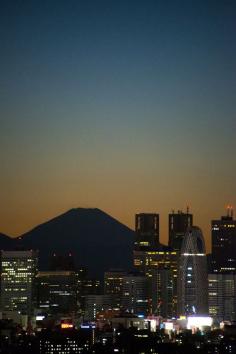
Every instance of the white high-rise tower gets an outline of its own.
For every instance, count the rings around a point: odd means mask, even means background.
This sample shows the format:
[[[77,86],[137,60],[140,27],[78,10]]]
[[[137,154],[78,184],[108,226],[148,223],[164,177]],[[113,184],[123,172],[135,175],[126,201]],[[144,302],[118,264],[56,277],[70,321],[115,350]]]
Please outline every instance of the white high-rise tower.
[[[183,240],[180,254],[178,274],[178,313],[181,315],[208,314],[207,293],[208,295],[207,289],[208,285],[207,278],[207,263],[204,240],[201,229],[197,227],[192,227],[187,230]]]

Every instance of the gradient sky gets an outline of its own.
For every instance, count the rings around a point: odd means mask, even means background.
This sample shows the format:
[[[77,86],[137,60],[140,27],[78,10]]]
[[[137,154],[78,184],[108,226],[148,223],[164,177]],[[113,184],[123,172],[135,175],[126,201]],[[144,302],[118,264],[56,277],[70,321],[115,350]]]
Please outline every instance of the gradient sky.
[[[0,4],[0,160],[1,164],[0,183],[0,231],[13,236],[20,234],[40,223],[73,207],[98,207],[133,228],[135,212],[160,212],[161,240],[167,242],[167,217],[171,209],[185,209],[189,204],[194,215],[194,223],[203,228],[209,250],[210,238],[210,220],[224,214],[225,204],[236,205],[236,137],[236,2],[227,0],[160,1],[156,0],[140,1],[117,0],[23,1],[4,1]]]

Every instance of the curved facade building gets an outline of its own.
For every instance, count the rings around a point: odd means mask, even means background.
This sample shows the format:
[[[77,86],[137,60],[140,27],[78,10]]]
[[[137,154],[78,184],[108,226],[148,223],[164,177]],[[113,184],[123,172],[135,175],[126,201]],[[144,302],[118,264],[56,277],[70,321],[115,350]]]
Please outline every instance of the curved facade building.
[[[178,311],[179,315],[208,314],[207,291],[208,282],[207,279],[207,262],[205,250],[205,245],[203,235],[201,229],[197,227],[190,227],[187,231],[183,239],[180,253],[178,275]]]

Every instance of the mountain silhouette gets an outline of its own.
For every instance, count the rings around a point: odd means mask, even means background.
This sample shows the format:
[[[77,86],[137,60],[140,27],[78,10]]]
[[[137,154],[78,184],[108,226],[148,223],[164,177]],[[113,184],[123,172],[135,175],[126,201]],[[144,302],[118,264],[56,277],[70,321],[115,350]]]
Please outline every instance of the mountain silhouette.
[[[0,250],[11,250],[15,242],[13,241],[15,240],[10,237],[4,234],[0,233]]]
[[[72,253],[77,266],[81,265],[87,268],[90,276],[103,277],[103,272],[111,268],[122,268],[128,271],[132,266],[132,251],[134,236],[134,231],[99,209],[85,208],[76,208],[54,218],[36,227],[30,231],[20,236],[16,242],[18,247],[39,250],[39,268],[43,270],[47,270],[49,266],[49,260],[53,253],[61,254]]]

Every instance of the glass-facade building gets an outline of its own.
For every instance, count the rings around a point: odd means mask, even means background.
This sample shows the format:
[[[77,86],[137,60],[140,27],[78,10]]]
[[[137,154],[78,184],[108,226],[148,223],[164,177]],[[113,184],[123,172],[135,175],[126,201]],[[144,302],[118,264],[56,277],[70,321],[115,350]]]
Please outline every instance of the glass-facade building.
[[[189,213],[188,209],[186,213],[185,213],[180,210],[176,213],[174,211],[170,214],[169,215],[168,223],[169,227],[169,246],[175,250],[180,251],[183,238],[188,228],[192,227],[193,223],[193,215]]]
[[[213,317],[219,323],[222,321],[236,321],[236,274],[225,274],[220,273],[218,274],[214,273],[212,274],[208,274],[208,295],[209,311],[209,315]]]
[[[151,213],[139,213],[141,214],[136,214],[135,219],[135,249],[138,250],[146,250],[156,248],[159,246],[159,214]]]
[[[228,216],[222,216],[220,220],[213,220],[211,225],[212,235],[212,268],[213,272],[222,273],[236,273],[236,220],[233,219],[233,211],[228,210]]]
[[[199,314],[203,315],[208,313],[207,292],[208,283],[207,280],[207,263],[204,240],[202,232],[199,227],[191,227],[186,233],[183,240],[180,254],[178,272],[178,315],[190,315]]]
[[[38,256],[37,252],[31,250],[27,251],[1,251],[1,309],[4,311],[17,311],[23,314],[31,314],[33,309],[35,294],[35,285],[34,281],[37,270]]]

